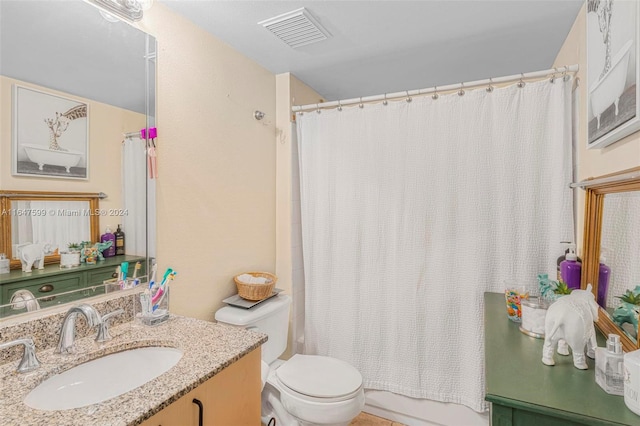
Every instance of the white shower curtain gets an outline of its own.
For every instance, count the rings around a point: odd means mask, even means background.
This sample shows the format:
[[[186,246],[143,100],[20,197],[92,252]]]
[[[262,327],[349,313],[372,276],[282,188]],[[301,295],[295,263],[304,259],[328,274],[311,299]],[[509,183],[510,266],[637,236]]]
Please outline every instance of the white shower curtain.
[[[427,96],[405,101],[329,110],[298,115],[304,266],[306,287],[305,352],[336,357],[353,364],[363,375],[365,388],[385,390],[413,397],[463,404],[477,411],[484,411],[484,373],[483,292],[502,292],[506,283],[525,283],[532,291],[536,286],[536,275],[542,272],[554,273],[563,240],[573,240],[571,181],[571,81],[553,83],[544,81],[497,89],[490,93],[480,89],[433,99]]]
[[[125,254],[147,256],[147,166],[145,141],[136,136],[135,138],[126,138],[123,144],[122,158],[123,208],[127,210],[127,214],[122,217],[122,229],[125,234]]]

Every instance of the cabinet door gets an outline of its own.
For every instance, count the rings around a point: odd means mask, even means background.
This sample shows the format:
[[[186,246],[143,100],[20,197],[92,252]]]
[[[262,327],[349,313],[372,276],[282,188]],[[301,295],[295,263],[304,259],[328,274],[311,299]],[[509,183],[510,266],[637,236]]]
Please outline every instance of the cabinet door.
[[[194,402],[194,398],[202,404],[203,426],[260,426],[260,403],[261,381],[260,368],[261,352],[259,347],[247,355],[164,409],[143,423],[142,426],[199,426],[200,406]]]
[[[206,383],[208,414],[205,410],[205,418],[212,423],[205,422],[204,425],[225,426],[258,426],[262,423],[260,419],[261,391],[262,386],[261,379],[261,349],[259,348],[250,353],[215,376]]]

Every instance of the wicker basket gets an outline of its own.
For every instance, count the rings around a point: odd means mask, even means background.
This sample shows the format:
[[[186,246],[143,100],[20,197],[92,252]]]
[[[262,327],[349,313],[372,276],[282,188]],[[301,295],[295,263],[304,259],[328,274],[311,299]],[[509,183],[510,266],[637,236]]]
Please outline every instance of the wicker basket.
[[[270,281],[264,284],[248,284],[238,280],[238,276],[233,277],[238,291],[238,294],[241,298],[253,301],[259,301],[271,296],[277,280],[276,276],[272,274],[264,272],[244,272],[255,277],[263,277]]]

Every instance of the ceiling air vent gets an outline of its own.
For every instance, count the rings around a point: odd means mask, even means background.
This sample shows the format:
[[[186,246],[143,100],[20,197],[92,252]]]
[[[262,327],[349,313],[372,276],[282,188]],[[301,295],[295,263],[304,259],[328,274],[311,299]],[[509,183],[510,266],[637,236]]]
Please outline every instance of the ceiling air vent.
[[[321,41],[327,39],[330,35],[305,8],[301,8],[257,23],[263,26],[272,33],[292,48],[296,48]]]

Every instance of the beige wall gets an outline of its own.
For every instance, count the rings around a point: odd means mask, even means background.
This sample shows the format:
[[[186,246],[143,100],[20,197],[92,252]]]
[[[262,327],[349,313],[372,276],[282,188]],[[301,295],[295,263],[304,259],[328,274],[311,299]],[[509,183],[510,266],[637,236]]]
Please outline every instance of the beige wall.
[[[268,71],[184,18],[172,12],[162,4],[156,4],[146,14],[139,27],[157,38],[157,105],[159,178],[157,184],[157,249],[160,273],[169,266],[179,272],[171,291],[171,309],[175,313],[212,321],[216,309],[222,306],[221,300],[236,292],[232,276],[247,271],[275,271],[275,176],[276,172],[275,121],[275,76]],[[257,121],[252,117],[255,109],[266,113],[265,120]]]
[[[322,102],[322,97],[310,87],[290,73],[284,73],[276,76],[276,141],[277,156],[276,185],[276,273],[278,277],[278,287],[283,289],[293,297],[294,305],[291,310],[288,345],[287,350],[283,356],[286,360],[292,353],[294,336],[301,335],[296,332],[296,327],[301,327],[300,320],[300,315],[296,315],[296,304],[304,303],[304,293],[297,292],[292,282],[294,268],[293,259],[301,257],[294,254],[292,250],[300,250],[292,240],[292,233],[295,222],[292,217],[292,188],[293,184],[292,163],[292,130],[291,123],[293,119],[292,106],[305,104]]]
[[[579,124],[577,138],[577,179],[580,180],[634,167],[640,166],[640,132],[635,133],[603,149],[594,149],[588,150],[586,146],[587,136],[587,83],[586,72],[587,66],[586,59],[586,18],[585,7],[584,5],[554,62],[554,67],[575,64],[579,64],[580,70],[577,75],[580,80],[579,91]],[[578,246],[582,246],[584,206],[584,191],[579,189],[578,196],[577,232],[578,236],[577,242]]]
[[[123,133],[135,131],[145,127],[146,117],[142,114],[127,110],[40,86],[0,76],[0,148],[0,190],[20,190],[78,192],[105,192],[109,197],[100,201],[100,207],[106,209],[122,207],[121,186],[121,144]],[[15,177],[11,175],[12,130],[12,87],[14,83],[26,87],[81,100],[89,105],[89,180],[80,180],[30,177]],[[102,233],[106,225],[111,225],[114,231],[119,219],[115,217],[100,216],[100,232]],[[48,144],[48,140],[42,142]]]

